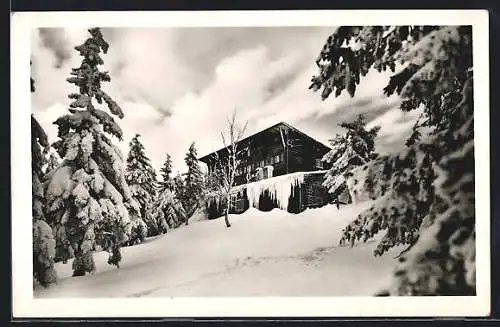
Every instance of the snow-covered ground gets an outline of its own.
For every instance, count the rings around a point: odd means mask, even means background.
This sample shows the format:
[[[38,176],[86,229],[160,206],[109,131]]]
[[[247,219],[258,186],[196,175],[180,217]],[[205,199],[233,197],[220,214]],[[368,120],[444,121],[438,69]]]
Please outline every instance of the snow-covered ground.
[[[350,248],[338,247],[341,231],[359,212],[371,205],[367,202],[353,206],[345,206],[338,210],[332,205],[317,209],[311,209],[296,215],[277,209],[265,213],[252,208],[240,215],[231,215],[232,228],[226,229],[223,219],[197,221],[187,226],[183,226],[164,235],[149,239],[143,244],[122,249],[123,259],[119,269],[106,263],[108,254],[104,252],[94,254],[97,269],[94,275],[71,277],[71,262],[56,265],[60,280],[58,284],[45,289],[35,289],[35,297],[160,297],[185,296],[371,296],[386,284],[391,276],[394,258],[400,249],[394,249],[384,256],[375,258],[372,251],[377,243],[373,241]]]

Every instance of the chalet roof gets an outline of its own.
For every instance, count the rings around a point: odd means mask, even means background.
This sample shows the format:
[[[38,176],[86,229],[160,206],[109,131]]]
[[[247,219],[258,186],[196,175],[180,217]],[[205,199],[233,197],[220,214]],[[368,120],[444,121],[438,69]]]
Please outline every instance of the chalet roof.
[[[284,122],[280,122],[278,123],[273,125],[269,127],[248,136],[240,140],[239,143],[240,143],[257,136],[267,132],[271,130],[281,126],[287,128],[296,132],[308,139],[314,142],[320,146],[325,148],[326,150],[330,150],[331,148],[323,143],[318,141],[289,124]],[[220,149],[212,152],[197,159],[203,162],[209,161],[207,159],[213,155],[213,154],[221,151],[224,150],[224,147]]]

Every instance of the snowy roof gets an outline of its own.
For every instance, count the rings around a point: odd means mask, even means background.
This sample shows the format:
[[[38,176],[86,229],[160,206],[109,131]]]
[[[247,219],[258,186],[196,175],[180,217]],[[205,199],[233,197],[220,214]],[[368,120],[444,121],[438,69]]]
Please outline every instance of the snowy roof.
[[[306,138],[312,141],[320,146],[325,148],[325,150],[331,150],[331,148],[323,143],[318,141],[294,127],[287,123],[283,122],[279,122],[279,123],[273,125],[260,131],[246,137],[242,139],[239,143],[244,142],[258,135],[260,135],[278,127],[283,127],[296,132]],[[221,151],[225,149],[223,148],[205,155],[197,159],[203,162],[206,162],[213,154]]]

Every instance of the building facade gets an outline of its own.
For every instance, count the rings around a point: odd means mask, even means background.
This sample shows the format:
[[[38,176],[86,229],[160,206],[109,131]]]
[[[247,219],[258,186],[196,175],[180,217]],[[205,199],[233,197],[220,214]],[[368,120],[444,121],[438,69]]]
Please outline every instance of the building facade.
[[[280,188],[291,187],[289,198],[286,202],[288,208],[281,208],[295,213],[300,212],[309,207],[316,207],[324,205],[332,200],[326,189],[322,185],[324,174],[329,167],[321,160],[330,148],[286,123],[282,122],[277,124],[241,140],[238,144],[237,158],[240,163],[236,172],[235,181],[235,190],[231,206],[231,212],[237,213],[245,211],[251,204],[259,209],[266,211],[280,206],[279,200],[273,192],[277,186],[272,183],[289,183],[293,181],[296,185],[281,185]],[[217,158],[224,160],[227,156],[227,149],[221,149],[198,159],[207,165],[209,172],[214,171]],[[258,201],[249,201],[247,191],[248,186],[254,188],[258,186],[262,192]],[[221,215],[218,203],[206,203],[210,218]],[[276,178],[285,175],[300,177],[300,184],[298,179]]]

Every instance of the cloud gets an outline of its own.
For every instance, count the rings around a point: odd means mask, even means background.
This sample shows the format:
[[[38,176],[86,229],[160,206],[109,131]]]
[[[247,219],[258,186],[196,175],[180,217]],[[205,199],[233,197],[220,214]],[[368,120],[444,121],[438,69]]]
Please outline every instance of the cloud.
[[[57,139],[57,125],[53,124],[55,120],[67,112],[65,112],[67,108],[63,103],[57,102],[45,108],[43,115],[35,115],[40,124],[44,129],[47,135],[49,142],[54,143]]]
[[[382,153],[390,153],[397,152],[403,146],[410,135],[413,127],[416,121],[422,112],[422,110],[420,109],[407,112],[402,111],[399,107],[393,107],[367,124],[367,128],[371,128],[375,126],[380,126],[381,128],[378,134],[376,143],[379,147],[378,151]]]
[[[140,29],[128,29],[116,34],[108,55],[106,59],[111,63],[112,86],[118,93],[132,97],[139,101],[147,102],[152,105],[158,110],[168,115],[172,103],[175,99],[191,89],[193,81],[189,67],[182,65],[169,46],[173,41],[173,30],[138,28]]]
[[[167,139],[176,140],[175,144],[169,144],[170,151],[177,153],[184,153],[192,142],[196,142],[201,154],[221,148],[220,133],[225,128],[226,118],[232,115],[233,110],[237,111],[238,119],[243,121],[258,119],[251,109],[260,110],[269,92],[266,87],[270,81],[277,73],[291,69],[294,60],[293,56],[282,58],[276,61],[270,60],[268,50],[265,46],[259,46],[254,49],[241,51],[230,57],[223,59],[214,70],[215,74],[211,83],[198,93],[190,92],[175,100],[171,108],[172,115],[164,120],[162,133]],[[173,164],[179,167],[182,163],[182,158],[176,157]]]
[[[387,83],[388,75],[371,72],[363,79],[353,98],[345,94],[322,101],[320,94],[308,89],[311,77],[317,73],[315,59],[332,28],[305,27],[273,28],[103,28],[104,37],[111,46],[104,58],[105,64],[102,69],[110,72],[113,81],[102,87],[121,105],[126,117],[118,121],[124,132],[124,141],[118,144],[124,153],[128,150],[128,143],[135,134],[140,134],[146,150],[155,168],[159,170],[167,152],[173,156],[174,171],[185,171],[184,156],[190,144],[195,141],[200,156],[221,148],[220,132],[225,128],[225,120],[236,108],[239,121],[248,121],[248,135],[281,121],[287,122],[325,143],[339,131],[337,124],[344,120],[350,120],[360,113],[365,113],[371,124],[383,124],[380,138],[380,147],[390,144],[407,130],[413,116],[398,116],[394,111],[400,101],[394,97],[388,98],[382,95],[382,87]],[[32,40],[33,73],[38,91],[32,95],[33,112],[49,132],[49,138],[54,142],[57,132],[51,122],[66,112],[69,101],[67,95],[75,90],[66,80],[72,67],[77,67],[82,61],[73,47],[83,42],[88,35],[85,29],[60,29],[47,31],[35,31]]]
[[[61,29],[53,28],[40,28],[39,31],[39,35],[43,46],[50,50],[52,50],[56,59],[55,68],[61,68],[64,62],[69,59],[71,55],[70,50],[68,47],[68,43],[65,37],[64,33]]]
[[[35,29],[32,34],[31,45],[32,52],[31,55],[32,62],[31,73],[35,81],[36,92],[32,96],[32,111],[36,114],[40,114],[55,103],[67,103],[67,94],[76,91],[74,87],[66,81],[72,67],[79,67],[81,59],[73,48],[75,46],[80,44],[85,40],[86,34],[86,30],[74,29]],[[50,39],[51,46],[47,46],[47,39]],[[71,54],[69,57],[65,54]]]

